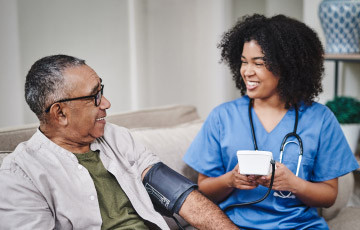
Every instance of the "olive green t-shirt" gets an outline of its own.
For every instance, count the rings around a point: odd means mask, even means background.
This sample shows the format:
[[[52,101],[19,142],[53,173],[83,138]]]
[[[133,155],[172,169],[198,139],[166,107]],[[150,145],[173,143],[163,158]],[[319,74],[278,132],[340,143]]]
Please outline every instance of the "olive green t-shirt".
[[[94,182],[98,198],[102,220],[102,224],[101,229],[128,230],[139,230],[150,229],[145,224],[141,217],[137,213],[133,207],[127,196],[113,175],[105,169],[99,155],[99,151],[90,151],[83,154],[74,154],[77,158],[80,164],[84,166],[89,172]]]

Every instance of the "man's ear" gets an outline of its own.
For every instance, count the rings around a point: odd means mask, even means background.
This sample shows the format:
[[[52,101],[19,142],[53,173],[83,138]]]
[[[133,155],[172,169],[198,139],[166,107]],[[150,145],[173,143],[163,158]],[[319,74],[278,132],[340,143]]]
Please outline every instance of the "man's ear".
[[[60,125],[66,126],[68,123],[66,112],[65,110],[64,112],[64,107],[62,107],[60,103],[56,103],[51,107],[49,112],[52,119]]]

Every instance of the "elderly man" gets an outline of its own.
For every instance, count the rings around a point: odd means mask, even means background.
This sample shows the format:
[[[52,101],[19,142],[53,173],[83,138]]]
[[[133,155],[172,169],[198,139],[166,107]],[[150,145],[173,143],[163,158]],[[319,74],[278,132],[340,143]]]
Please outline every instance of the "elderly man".
[[[62,55],[55,55],[42,58],[33,64],[26,78],[25,89],[26,102],[39,119],[40,126],[36,133],[26,142],[19,144],[13,153],[4,160],[0,173],[0,191],[7,196],[0,195],[0,229],[147,229],[168,229],[166,222],[159,213],[155,211],[153,204],[142,182],[150,173],[153,181],[158,176],[166,177],[174,174],[173,172],[167,175],[168,169],[162,174],[151,170],[160,164],[157,156],[135,141],[125,128],[105,123],[106,109],[110,108],[110,103],[103,95],[104,86],[101,79],[92,68],[86,65],[84,61],[70,56]],[[175,201],[172,210],[180,215],[191,224],[200,229],[237,229],[218,207],[203,196],[181,176],[175,175],[175,179],[186,185]]]

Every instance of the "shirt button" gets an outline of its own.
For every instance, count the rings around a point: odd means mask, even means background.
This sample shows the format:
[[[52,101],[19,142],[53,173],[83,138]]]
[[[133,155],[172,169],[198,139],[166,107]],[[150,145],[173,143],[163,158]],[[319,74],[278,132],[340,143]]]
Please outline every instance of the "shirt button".
[[[82,165],[78,165],[78,169],[80,170],[84,167]]]
[[[90,201],[91,199],[93,201],[95,198],[92,194],[90,197]]]

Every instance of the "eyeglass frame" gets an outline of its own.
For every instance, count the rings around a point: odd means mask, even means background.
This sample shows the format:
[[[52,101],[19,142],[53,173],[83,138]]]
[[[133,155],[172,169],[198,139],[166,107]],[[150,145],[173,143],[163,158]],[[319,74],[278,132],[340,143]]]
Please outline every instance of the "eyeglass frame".
[[[93,95],[78,97],[74,98],[62,99],[55,102],[50,105],[45,111],[45,113],[48,113],[53,105],[57,103],[65,102],[70,101],[85,99],[94,98],[94,103],[97,108],[100,105],[103,94],[104,85],[102,83],[101,85],[101,89],[94,94]],[[100,93],[99,100],[98,104],[96,101],[99,94]]]

